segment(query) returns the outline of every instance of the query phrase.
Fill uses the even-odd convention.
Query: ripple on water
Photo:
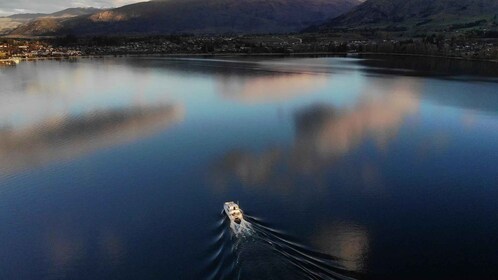
[[[354,273],[341,266],[339,258],[318,252],[300,243],[283,231],[271,227],[258,218],[245,214],[245,220],[240,226],[232,225],[225,215],[221,214],[220,219],[216,224],[216,231],[213,235],[209,249],[208,257],[205,261],[205,269],[202,277],[209,279],[354,279]]]

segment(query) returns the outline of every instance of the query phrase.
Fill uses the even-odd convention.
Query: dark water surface
[[[404,58],[356,58],[175,59],[145,58],[31,62],[0,70],[0,279],[496,279],[498,272],[498,83],[495,64]],[[238,200],[254,230],[235,238],[221,212],[224,201]]]

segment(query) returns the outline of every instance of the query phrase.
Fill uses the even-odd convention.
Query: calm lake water
[[[415,58],[336,58],[182,59],[143,57],[31,62],[0,70],[0,279],[496,279],[498,270],[498,64]],[[238,200],[254,230],[235,238],[222,211],[224,201]]]

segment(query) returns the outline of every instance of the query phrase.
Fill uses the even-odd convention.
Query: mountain
[[[46,16],[49,14],[39,13],[26,13],[22,14],[16,14],[9,16],[8,16],[4,18],[9,18],[15,20],[31,20],[40,17]]]
[[[23,25],[28,25],[31,21],[35,20],[39,20],[43,22],[34,24],[37,26],[44,25],[43,21],[48,21],[45,19],[55,19],[59,20],[74,17],[96,13],[102,10],[95,8],[70,8],[64,10],[53,13],[48,14],[42,13],[35,13],[15,14],[10,16],[4,17],[0,17],[0,34],[10,32],[15,29]],[[53,20],[49,20],[49,22],[53,22]]]
[[[72,17],[91,14],[102,10],[96,8],[90,7],[80,7],[78,8],[70,8],[59,11],[52,13],[32,13],[16,14],[5,17],[8,18],[18,20],[31,20],[44,17],[59,18],[63,18]]]
[[[62,26],[61,21],[56,18],[39,18],[34,20],[33,20],[18,26],[12,31],[11,30],[10,34],[14,33],[16,35],[31,36],[38,34],[47,34],[57,32]]]
[[[61,35],[65,34],[84,35],[107,35],[111,34],[128,35],[192,33],[197,34],[246,33],[281,33],[298,31],[307,26],[322,22],[332,15],[338,15],[350,10],[361,2],[361,0],[165,0],[157,1],[142,2],[74,18],[49,23],[33,23],[19,27],[10,34],[15,35]],[[43,30],[38,27],[47,24],[50,28]]]
[[[86,8],[70,8],[60,11],[47,15],[47,17],[62,18],[66,18],[79,16],[92,14],[101,11],[101,9],[90,7]]]
[[[307,30],[314,30],[325,31],[335,29],[384,29],[388,30],[435,31],[452,30],[475,27],[496,27],[498,22],[498,0],[367,0],[367,1],[351,10],[351,11],[333,19],[322,25],[317,26]]]

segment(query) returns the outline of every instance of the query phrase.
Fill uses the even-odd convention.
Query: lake
[[[0,279],[494,279],[498,269],[498,64],[402,56],[398,57],[177,58],[139,57],[26,62],[0,70]],[[253,229],[242,236],[235,236],[222,209],[225,201],[238,201]]]

